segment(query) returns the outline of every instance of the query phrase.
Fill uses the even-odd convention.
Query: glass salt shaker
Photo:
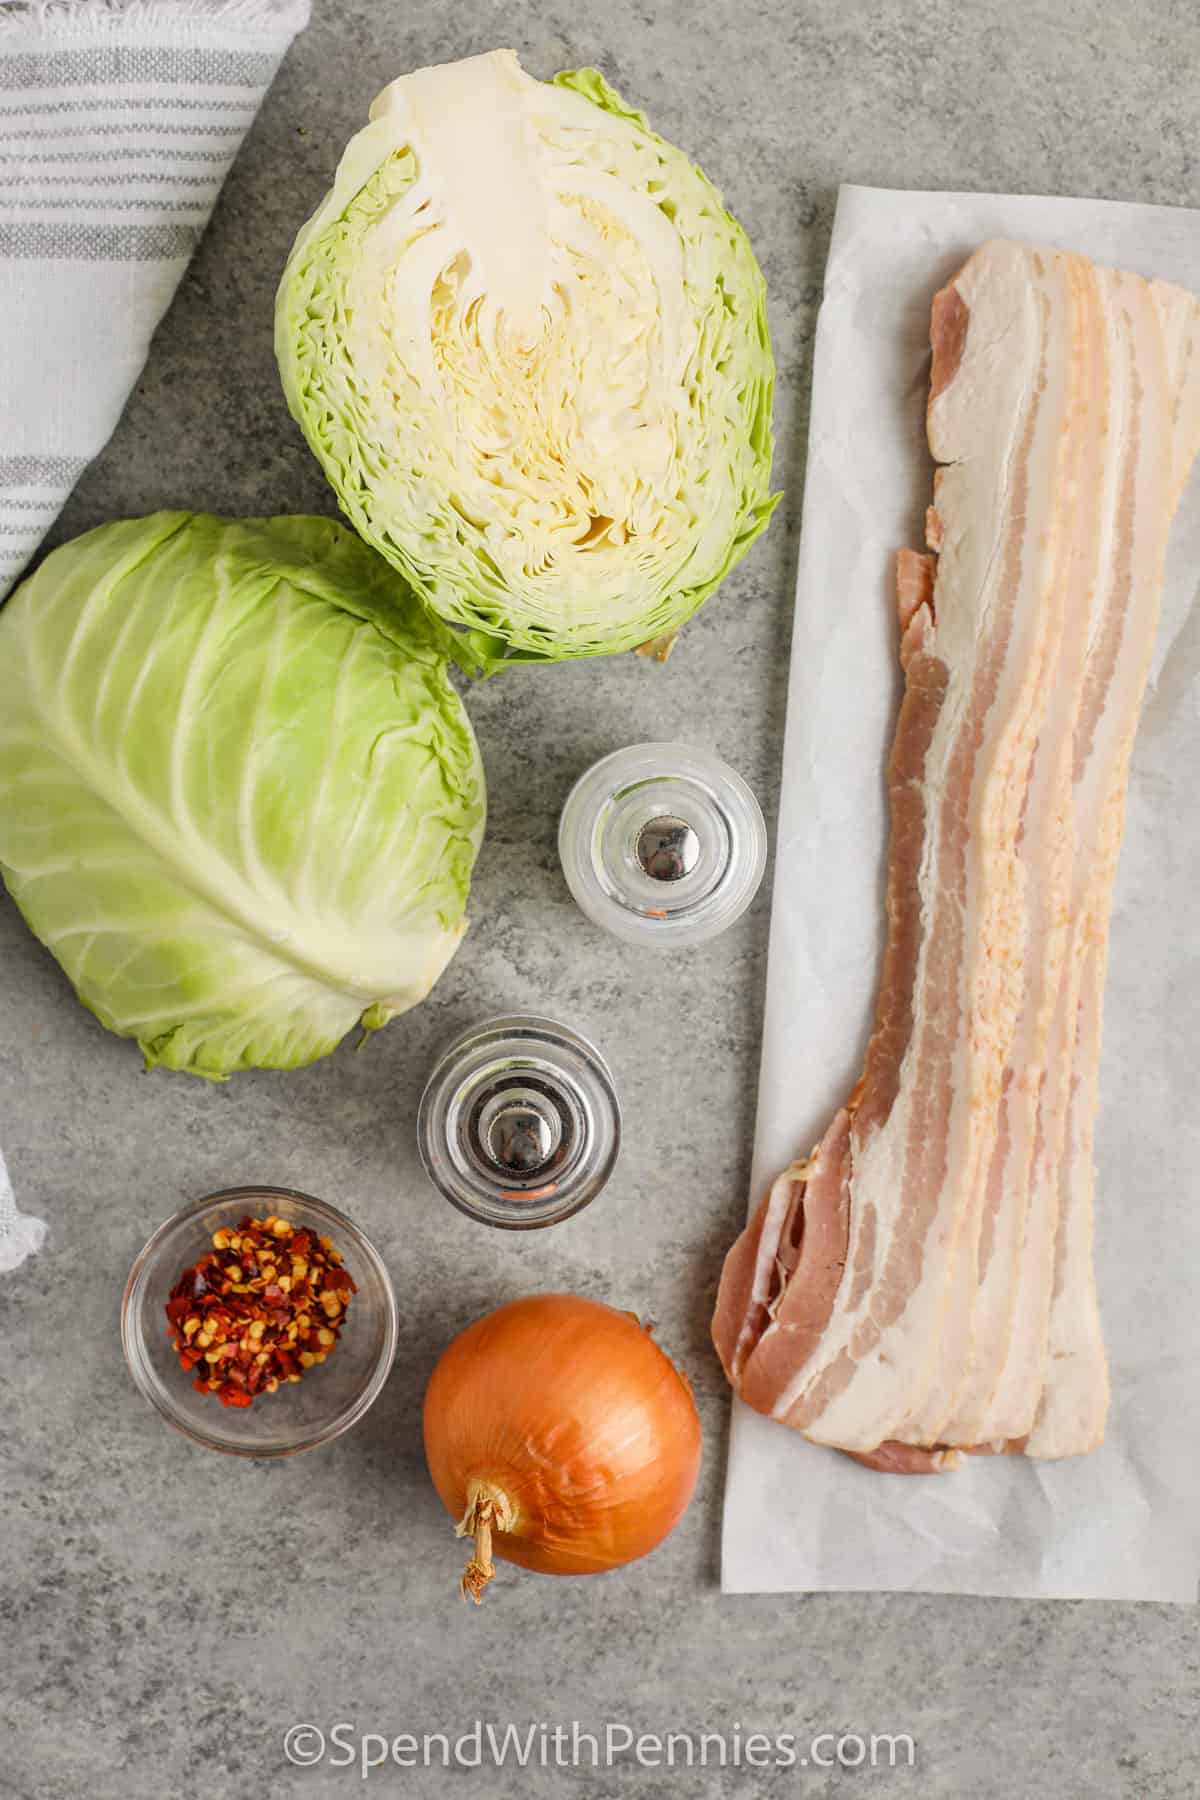
[[[590,919],[626,941],[663,948],[695,944],[721,933],[743,913],[760,885],[766,862],[767,838],[762,812],[751,790],[737,773],[713,754],[675,742],[632,745],[606,756],[584,773],[567,798],[560,820],[559,851],[566,880],[578,905]]]
[[[596,1047],[571,1028],[540,1016],[516,1014],[497,1017],[462,1032],[441,1055],[427,1083],[418,1111],[418,1146],[429,1179],[459,1210],[484,1223],[508,1229],[532,1229],[560,1222],[587,1206],[611,1176],[620,1146],[620,1108],[611,1073]]]

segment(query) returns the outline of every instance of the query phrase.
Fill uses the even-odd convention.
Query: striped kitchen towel
[[[0,539],[0,598],[13,586],[85,465],[103,447],[142,368],[151,336],[205,227],[224,177],[293,36],[307,20],[310,0],[0,0]]]
[[[0,0],[0,598],[13,586],[88,461],[104,446],[143,365],[148,344],[210,215],[217,193],[289,42],[308,19],[308,0]],[[0,1151],[0,1271],[14,1268],[44,1241],[44,1224],[19,1212]]]

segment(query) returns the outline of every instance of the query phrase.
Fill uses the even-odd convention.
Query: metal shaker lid
[[[559,849],[565,876],[578,905],[593,921],[628,941],[670,947],[698,943],[724,930],[747,908],[762,879],[767,849],[765,824],[755,797],[741,777],[712,753],[674,742],[633,745],[606,756],[586,771],[569,794],[560,820]]]

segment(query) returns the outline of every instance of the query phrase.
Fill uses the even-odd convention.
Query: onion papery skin
[[[690,1385],[635,1316],[590,1299],[557,1293],[514,1301],[470,1325],[447,1349],[433,1372],[425,1398],[425,1447],[430,1473],[442,1503],[456,1522],[465,1518],[474,1492],[484,1489],[504,1495],[516,1514],[510,1529],[493,1531],[490,1548],[502,1559],[545,1574],[595,1574],[634,1561],[654,1549],[678,1523],[692,1497],[700,1464],[701,1430]]]

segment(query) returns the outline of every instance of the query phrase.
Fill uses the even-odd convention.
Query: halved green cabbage
[[[328,1053],[357,1022],[370,1030],[423,999],[456,949],[484,819],[484,773],[468,719],[448,679],[440,629],[371,551],[335,522],[311,517],[241,521],[165,513],[103,526],[53,552],[0,610],[0,873],[31,928],[62,965],[82,1000],[111,1031],[138,1039],[147,1062],[216,1078],[247,1067],[295,1068]]]
[[[499,660],[559,659],[629,649],[675,630],[701,605],[769,520],[773,369],[762,276],[745,234],[709,181],[590,68],[561,74],[549,85],[526,76],[510,50],[404,76],[383,90],[343,157],[331,193],[298,236],[277,295],[276,352],[289,404],[352,522],[448,622],[471,631],[466,649],[484,668]]]

